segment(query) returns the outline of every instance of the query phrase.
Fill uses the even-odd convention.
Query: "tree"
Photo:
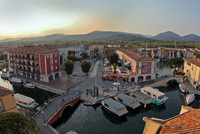
[[[63,56],[61,54],[60,56],[60,64],[62,64],[63,60]]]
[[[64,68],[66,73],[67,73],[69,79],[69,75],[71,75],[73,71],[74,67],[74,62],[71,60],[66,60],[64,63]]]
[[[74,54],[75,56],[75,50],[68,50],[68,55]]]
[[[109,49],[111,50],[106,51],[107,58],[110,63],[113,67],[114,71],[115,74],[116,72],[117,65],[119,58],[117,53],[115,53],[115,51],[113,49]]]
[[[84,73],[87,73],[88,76],[89,69],[90,71],[91,63],[90,62],[86,60],[82,60],[80,66],[81,64],[81,68]]]
[[[68,61],[69,60],[75,61],[76,59],[75,55],[73,53],[67,56]]]
[[[89,57],[87,53],[86,52],[82,52],[81,55],[83,59],[87,59],[85,58]]]
[[[176,72],[178,67],[179,69],[182,65],[183,66],[184,61],[181,59],[176,57],[175,58],[171,58],[171,59],[167,61],[169,62],[167,62],[171,69],[174,69],[174,72]]]
[[[27,117],[24,115],[20,113],[10,112],[8,113],[0,113],[0,131],[1,129],[0,133],[5,134],[5,133],[12,134],[29,134],[27,133],[34,134],[39,134],[39,127],[37,125],[36,120],[31,117]]]
[[[97,47],[95,47],[93,51],[94,53],[95,58],[97,56],[99,52],[99,48]]]

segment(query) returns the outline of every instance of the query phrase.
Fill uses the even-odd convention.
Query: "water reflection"
[[[48,92],[38,88],[30,89],[31,88],[26,88],[21,84],[10,84],[10,82],[8,80],[4,79],[3,80],[0,76],[0,82],[1,86],[2,86],[11,90],[15,91],[15,93],[19,93],[32,98],[35,99],[36,102],[40,105],[42,104],[52,96],[56,95],[55,94],[50,92]],[[1,71],[0,73],[1,75]]]
[[[127,121],[127,120],[126,116],[119,118],[118,118],[110,113],[108,113],[108,112],[102,105],[101,110],[102,108],[102,112],[106,119],[110,121],[112,123],[116,125],[122,124],[123,123]]]

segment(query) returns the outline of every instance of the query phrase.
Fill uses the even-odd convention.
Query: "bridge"
[[[72,107],[80,100],[80,93],[75,91],[71,92],[70,92],[63,94],[60,96],[57,95],[57,97],[49,99],[49,101],[46,106],[44,104],[38,108],[38,112],[32,117],[36,120],[38,127],[40,127],[40,133],[53,133],[51,132],[57,133],[51,126],[56,120],[60,118],[65,108],[69,106]]]
[[[162,76],[157,79],[153,80],[151,84],[147,85],[153,87],[153,88],[158,87],[167,86],[167,84],[168,82],[173,80],[177,82],[178,83],[182,82],[182,80],[183,76],[181,75],[174,75],[176,76],[172,75],[164,75],[166,76]]]

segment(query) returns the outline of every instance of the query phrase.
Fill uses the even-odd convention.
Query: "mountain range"
[[[162,33],[159,34],[155,36],[151,36],[138,34],[132,33],[119,32],[111,31],[94,31],[87,34],[70,35],[60,34],[55,34],[43,36],[34,37],[24,38],[17,38],[19,39],[14,38],[10,38],[2,40],[0,40],[0,42],[14,42],[37,41],[54,41],[59,40],[64,41],[68,40],[69,41],[75,41],[73,40],[80,41],[106,41],[112,39],[123,41],[153,41],[157,40],[166,41],[191,41],[200,42],[200,36],[194,34],[184,35],[186,36],[181,36],[173,32],[169,31]]]
[[[165,41],[191,41],[200,42],[200,36],[194,34],[184,35],[186,36],[181,36],[173,32],[169,31],[163,33],[161,33],[153,37],[153,39]]]

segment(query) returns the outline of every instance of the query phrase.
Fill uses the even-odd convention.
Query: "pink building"
[[[132,52],[131,50],[127,49],[118,49],[117,51],[117,55],[118,53],[120,59],[124,61],[125,64],[129,63],[130,67],[129,66],[130,71],[129,76],[130,81],[137,82],[145,81],[155,79],[156,77],[156,72],[157,60],[138,53]]]
[[[9,70],[14,72],[15,74],[23,76],[30,78],[35,79],[46,82],[48,82],[55,79],[60,77],[61,76],[60,69],[60,59],[59,52],[58,50],[53,48],[54,47],[42,46],[23,46],[25,47],[20,47],[12,49],[8,51],[9,66]]]

